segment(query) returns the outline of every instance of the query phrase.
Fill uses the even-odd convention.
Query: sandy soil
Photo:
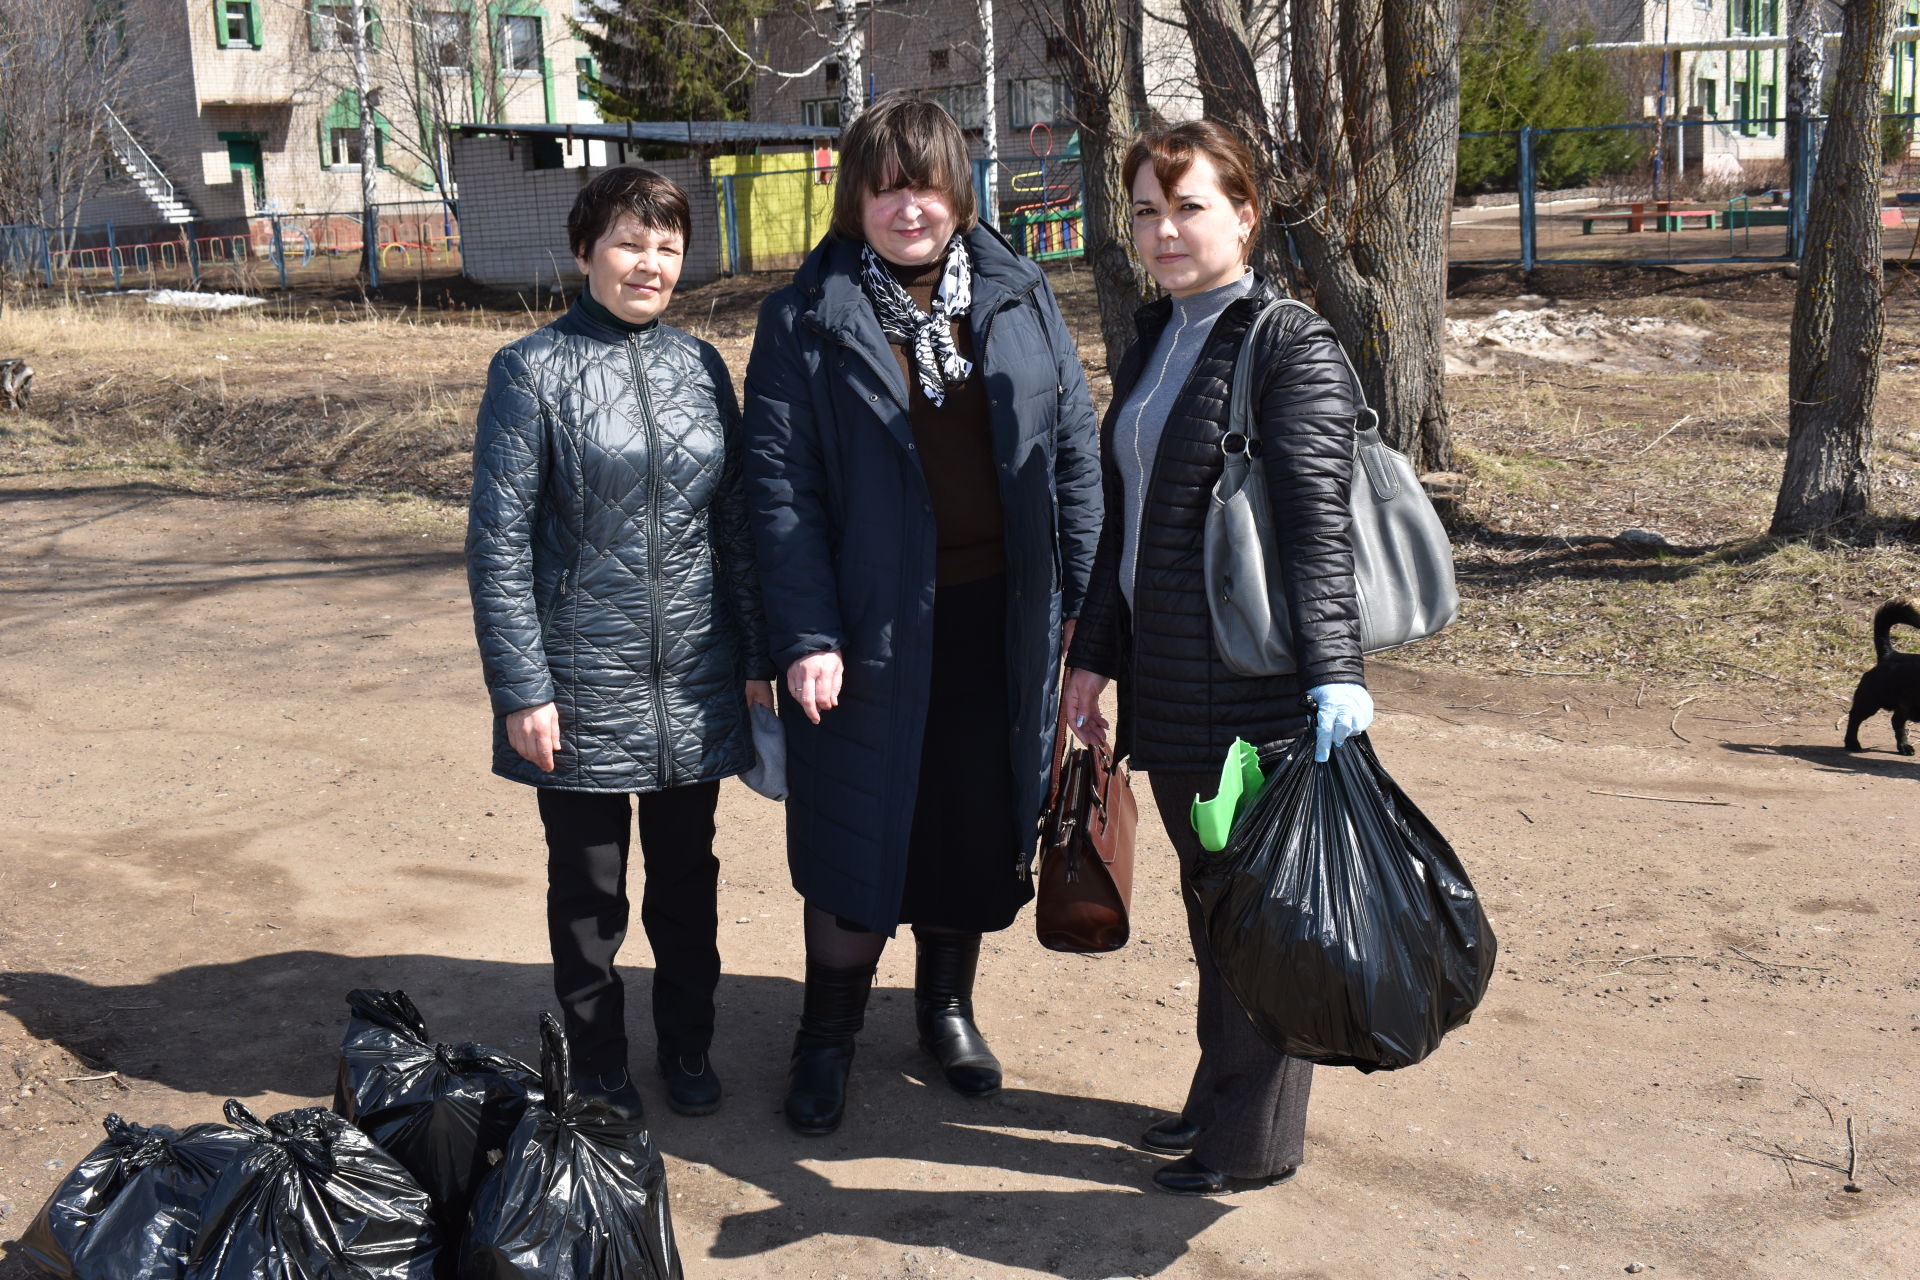
[[[1180,1096],[1193,1056],[1190,977],[1163,834],[1145,828],[1134,945],[1111,958],[1056,957],[1019,927],[990,941],[979,1005],[1011,1085],[997,1100],[969,1103],[930,1079],[910,1040],[910,958],[890,951],[855,1073],[855,1108],[838,1136],[800,1140],[776,1116],[800,970],[796,904],[784,877],[779,809],[730,784],[722,801],[724,1002],[716,1056],[731,1092],[719,1116],[691,1121],[655,1108],[692,1277],[1490,1277],[1618,1275],[1637,1262],[1659,1279],[1912,1275],[1919,1174],[1919,764],[1893,756],[1884,719],[1868,728],[1868,755],[1840,753],[1834,703],[1791,705],[1730,691],[1676,707],[1651,692],[1581,681],[1443,679],[1378,664],[1379,753],[1460,847],[1504,943],[1500,970],[1481,1012],[1425,1065],[1394,1075],[1319,1072],[1307,1167],[1292,1185],[1223,1201],[1180,1201],[1145,1189],[1154,1161],[1129,1140]],[[111,1112],[173,1124],[213,1118],[227,1095],[266,1110],[325,1098],[349,987],[405,987],[441,1035],[532,1053],[535,1014],[549,1002],[541,925],[542,864],[531,795],[486,773],[486,713],[470,639],[454,515],[413,505],[218,500],[80,473],[0,481],[0,746],[8,760],[0,832],[0,1237],[13,1238]],[[629,993],[634,1026],[646,1028],[644,980]]]

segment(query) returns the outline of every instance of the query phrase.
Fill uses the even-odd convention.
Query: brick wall
[[[534,169],[532,148],[524,140],[484,137],[454,139],[454,170],[461,191],[460,217],[465,274],[481,283],[500,288],[527,289],[541,295],[577,284],[580,278],[567,242],[566,219],[580,188],[612,159],[605,146],[576,145],[566,167]],[[683,286],[708,282],[719,274],[719,236],[714,185],[703,157],[646,162],[687,191],[694,218],[694,234],[681,279]]]

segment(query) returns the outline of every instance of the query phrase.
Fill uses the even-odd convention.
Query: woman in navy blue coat
[[[1102,515],[1096,424],[1073,342],[1043,273],[975,219],[964,135],[937,104],[905,98],[876,102],[843,137],[833,230],[763,309],[745,383],[749,504],[788,746],[788,854],[794,885],[806,901],[807,983],[785,1111],[800,1132],[830,1133],[842,1119],[848,1070],[879,954],[899,923],[914,925],[919,1039],[958,1092],[981,1097],[1000,1088],[1000,1067],[972,1021],[971,996],[981,934],[1007,927],[1031,895],[1030,863],[1049,773],[1061,648],[1085,591]]]

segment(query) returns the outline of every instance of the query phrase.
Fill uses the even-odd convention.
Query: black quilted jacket
[[[1145,307],[1136,316],[1139,337],[1121,364],[1103,430],[1103,478],[1107,517],[1068,664],[1116,679],[1121,703],[1116,749],[1140,770],[1216,770],[1235,736],[1259,744],[1297,735],[1307,724],[1300,694],[1321,682],[1363,682],[1347,514],[1358,399],[1330,325],[1302,309],[1284,308],[1267,323],[1258,355],[1258,432],[1301,664],[1296,675],[1245,678],[1228,671],[1214,651],[1204,585],[1203,529],[1211,492],[1219,474],[1234,359],[1251,320],[1277,294],[1264,281],[1249,295],[1230,304],[1217,321],[1167,421],[1146,490],[1132,613],[1120,591],[1123,490],[1112,452],[1113,422],[1156,344],[1172,310],[1167,299]]]
[[[529,784],[585,791],[642,792],[732,776],[754,762],[743,682],[772,676],[742,489],[740,419],[731,379],[713,347],[658,322],[632,335],[607,326],[578,307],[495,355],[479,414],[466,556],[476,629],[495,718],[494,772]],[[521,758],[505,741],[504,715],[551,700],[558,705],[563,745],[550,775]]]

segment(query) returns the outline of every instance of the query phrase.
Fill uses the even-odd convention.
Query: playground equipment
[[[1040,261],[1077,256],[1082,252],[1084,227],[1078,185],[1050,180],[1049,161],[1054,149],[1053,131],[1048,124],[1036,123],[1028,132],[1028,148],[1040,167],[1011,175],[1010,188],[1018,194],[1039,196],[1038,200],[1015,207],[1003,216],[1003,226],[1016,248],[1030,258]],[[1051,176],[1061,175],[1057,161]]]

